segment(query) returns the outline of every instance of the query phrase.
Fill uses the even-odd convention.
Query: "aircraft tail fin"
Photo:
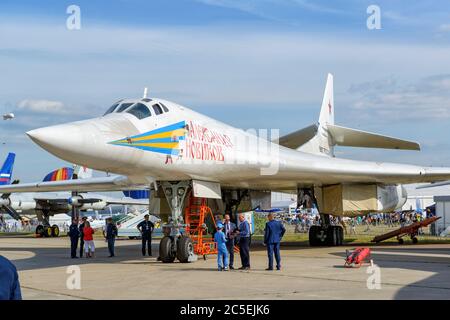
[[[319,119],[319,124],[320,126],[324,126],[327,124],[334,124],[334,101],[333,80],[333,76],[332,74],[328,74],[322,102],[320,114]]]
[[[327,126],[334,124],[334,98],[333,79],[333,75],[329,73],[327,76],[327,79],[325,88],[318,122],[316,126],[316,132],[314,136],[307,142],[298,148],[298,150],[310,153],[328,156],[334,156],[334,151],[333,144],[331,138],[328,133]]]
[[[0,185],[6,185],[11,183],[11,180],[13,169],[15,158],[15,154],[13,153],[9,153],[1,169],[0,170]]]
[[[420,145],[416,142],[355,129],[335,125],[334,112],[333,74],[328,74],[318,122],[315,124],[282,137],[279,139],[279,143],[284,146],[301,151],[314,154],[334,157],[334,145],[344,146],[372,148],[394,149],[409,150],[420,150]]]
[[[76,175],[77,179],[85,179],[92,178],[93,174],[93,170],[89,168],[83,166],[75,165],[74,168],[74,172],[73,170],[74,178]]]

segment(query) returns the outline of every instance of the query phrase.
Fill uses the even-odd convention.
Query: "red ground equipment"
[[[347,251],[347,255],[344,266],[348,268],[353,267],[361,267],[363,263],[369,260],[371,255],[371,252],[369,248],[357,248],[351,253]]]
[[[187,225],[185,230],[192,240],[195,254],[199,255],[203,255],[204,259],[206,259],[206,255],[211,254],[217,254],[217,248],[211,233],[212,230],[208,230],[207,223],[209,221],[210,228],[215,228],[215,220],[210,208],[208,207],[206,198],[199,198],[191,196],[188,200],[188,204],[185,210],[185,221]]]
[[[374,239],[370,242],[374,242],[378,243],[385,240],[395,237],[397,237],[399,244],[404,244],[404,240],[401,238],[405,236],[409,236],[414,244],[418,243],[417,235],[419,229],[427,226],[432,223],[441,218],[442,217],[431,217],[424,220],[420,222],[416,222],[412,224],[387,233],[379,236],[374,237]]]

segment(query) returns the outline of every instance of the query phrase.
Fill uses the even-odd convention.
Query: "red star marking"
[[[329,112],[330,115],[332,111],[332,106],[330,101],[328,104]]]

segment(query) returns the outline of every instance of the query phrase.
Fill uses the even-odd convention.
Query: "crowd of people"
[[[216,226],[216,231],[214,235],[214,240],[217,246],[218,253],[217,258],[218,270],[223,271],[234,270],[234,249],[235,245],[239,245],[239,250],[241,262],[240,270],[250,270],[250,244],[251,232],[250,225],[243,214],[238,215],[239,226],[232,222],[229,214],[225,214],[224,219],[218,219]],[[270,213],[267,218],[268,220],[265,226],[264,233],[264,244],[267,248],[268,260],[268,268],[265,270],[273,270],[273,259],[275,255],[277,271],[281,269],[280,242],[286,230],[282,222],[274,219],[274,215]]]
[[[356,226],[365,226],[363,233],[372,230],[369,228],[383,225],[389,227],[402,227],[413,223],[422,221],[425,216],[421,213],[412,211],[410,212],[386,213],[369,214],[351,218],[330,217],[332,225],[344,225],[350,234],[356,234]],[[320,215],[312,215],[304,213],[298,213],[295,218],[286,223],[294,224],[295,226],[294,232],[299,233],[307,233],[312,225],[320,225]]]

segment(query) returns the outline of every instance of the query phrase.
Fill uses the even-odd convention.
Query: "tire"
[[[193,254],[193,244],[191,238],[186,236],[182,236],[178,239],[177,244],[177,251],[176,255],[178,260],[182,263],[188,263],[189,256]]]
[[[400,245],[404,244],[404,241],[401,237],[400,239],[399,237],[398,242]]]
[[[173,263],[175,259],[175,255],[173,254],[172,245],[173,241],[172,237],[166,236],[161,239],[159,249],[159,255],[163,263]]]
[[[53,225],[51,228],[51,236],[54,237],[58,237],[60,235],[60,231],[58,226],[57,225]]]
[[[336,227],[337,226],[329,226],[327,230],[327,234],[326,245],[331,246],[337,246],[338,242],[338,231]]]
[[[413,237],[412,239],[412,243],[415,244],[419,243],[418,242],[418,238],[417,237]]]
[[[35,234],[40,236],[44,236],[44,227],[42,225],[38,225],[36,228]]]
[[[52,227],[48,226],[47,227],[43,227],[43,233],[44,237],[52,237]]]
[[[338,227],[340,238],[339,236],[340,241],[339,245],[342,246],[344,243],[345,238],[344,231],[343,227],[341,226]]]
[[[317,235],[320,229],[321,229],[320,226],[316,226],[314,225],[310,227],[309,232],[309,242],[310,246],[318,246],[319,244],[319,240],[317,237]]]

